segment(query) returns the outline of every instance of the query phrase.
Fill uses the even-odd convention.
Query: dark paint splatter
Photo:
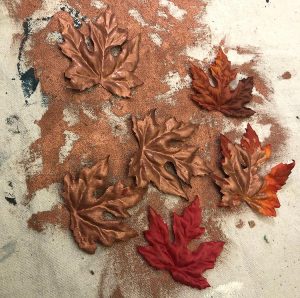
[[[256,224],[255,223],[252,219],[251,221],[248,221],[248,224],[250,228],[254,228]]]
[[[240,229],[244,226],[244,223],[242,219],[239,219],[239,220],[236,224],[235,226]]]
[[[49,101],[49,97],[44,94],[42,94],[41,102],[41,106],[44,107],[48,107]]]
[[[20,75],[20,80],[21,78],[23,92],[25,97],[28,98],[34,93],[36,89],[39,82],[39,81],[35,76],[34,72],[34,68],[30,67],[32,68],[29,69],[25,72],[21,74]]]
[[[76,28],[80,28],[82,23],[80,22],[86,17],[80,17],[80,12],[73,8],[74,7],[67,6],[63,6],[59,8],[63,11],[64,11],[68,12],[73,19],[74,23],[74,27]]]
[[[17,115],[13,115],[7,118],[6,119],[6,124],[10,126],[9,131],[15,134],[19,134],[20,133],[19,126],[19,117]]]
[[[13,116],[8,116],[10,117],[6,118],[6,122],[8,125],[12,125],[19,120],[19,117],[16,115],[11,115]]]
[[[90,270],[91,275],[94,275],[94,271],[92,270]]]
[[[16,199],[14,195],[12,193],[8,192],[7,195],[8,196],[5,196],[6,201],[11,204],[15,206],[16,205],[17,205]],[[11,189],[13,192],[13,187],[14,189],[12,181],[8,181],[8,185]]]
[[[25,97],[25,98],[29,98],[35,91],[39,82],[39,80],[35,77],[34,73],[34,69],[32,67],[27,70],[24,73],[21,69],[21,66],[22,56],[25,44],[29,37],[31,33],[31,28],[32,30],[30,23],[31,19],[26,19],[23,23],[23,37],[20,44],[19,50],[17,67],[19,76],[21,81],[22,90]]]
[[[7,197],[5,196],[6,201],[10,204],[14,205],[15,207],[17,205],[16,198],[14,197]]]

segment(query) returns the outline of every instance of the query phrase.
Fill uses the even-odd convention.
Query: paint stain
[[[11,197],[5,196],[6,201],[10,204],[15,205],[13,206],[17,205],[16,198],[15,197]]]
[[[8,131],[9,131],[15,134],[20,134],[19,124],[20,126],[19,120],[20,120],[18,116],[16,115],[12,115],[6,118],[6,124],[9,126]]]
[[[292,76],[290,72],[289,71],[285,71],[287,72],[284,72],[281,76],[282,79],[286,80],[291,79]]]
[[[75,29],[76,28],[80,28],[82,23],[86,18],[86,16],[81,16],[79,11],[70,6],[63,6],[59,8],[62,10],[60,11],[64,11],[67,12],[73,19]]]
[[[16,241],[11,241],[1,247],[0,252],[0,262],[2,262],[8,258],[15,252],[16,248]]]
[[[39,82],[39,81],[35,76],[33,66],[23,73],[20,73],[21,84],[24,95],[27,98],[29,98],[35,91]]]
[[[21,85],[25,98],[29,98],[35,91],[39,82],[39,81],[35,76],[33,67],[31,67],[25,71],[23,71],[21,66],[24,62],[24,57],[23,59],[25,45],[31,33],[31,29],[30,20],[32,19],[27,19],[27,20],[23,22],[23,37],[20,44],[19,48],[18,59],[17,67],[19,76],[21,81]]]
[[[239,219],[239,220],[236,224],[235,226],[240,229],[244,226],[244,223],[242,219]]]
[[[256,224],[255,225],[255,221],[251,220],[252,221],[248,221],[248,224],[250,228],[254,228]]]
[[[41,104],[42,107],[48,107],[50,99],[49,98],[49,97],[42,93]]]

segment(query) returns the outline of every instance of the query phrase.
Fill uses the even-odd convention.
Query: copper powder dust
[[[28,221],[28,227],[35,230],[39,232],[41,232],[46,229],[47,225],[54,225],[59,227],[63,229],[68,229],[70,221],[69,214],[65,207],[61,205],[57,205],[52,208],[52,210],[39,212],[31,216],[31,217]]]
[[[20,0],[22,1],[14,0],[3,0],[8,10],[10,16],[15,19],[18,20],[24,20],[29,17],[37,10],[42,8],[42,0]]]

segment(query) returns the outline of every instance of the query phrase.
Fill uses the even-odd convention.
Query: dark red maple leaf
[[[234,117],[248,117],[254,114],[255,112],[249,108],[245,107],[245,104],[249,103],[252,98],[253,78],[251,77],[239,80],[237,87],[233,90],[230,86],[230,83],[236,79],[237,71],[236,69],[232,69],[231,64],[226,55],[220,47],[214,63],[209,68],[209,74],[207,74],[200,68],[194,65],[191,65],[192,82],[192,86],[195,92],[191,97],[201,107],[209,111],[221,111],[224,115]]]
[[[216,260],[223,248],[224,242],[218,241],[202,242],[195,251],[188,250],[188,245],[190,241],[203,235],[205,228],[199,226],[201,222],[201,209],[199,205],[199,199],[197,196],[194,201],[185,209],[182,215],[173,214],[173,225],[174,241],[170,241],[168,227],[161,217],[150,207],[148,216],[150,228],[144,232],[145,237],[150,244],[147,246],[139,246],[138,251],[153,268],[169,271],[174,279],[179,282],[199,289],[203,289],[210,286],[206,279],[202,275],[203,272],[213,268]]]

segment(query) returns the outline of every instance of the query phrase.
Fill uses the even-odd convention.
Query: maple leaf
[[[221,146],[224,159],[222,163],[223,170],[228,177],[222,178],[217,175],[212,175],[215,179],[216,184],[221,187],[222,197],[221,206],[238,206],[244,201],[253,209],[266,216],[276,216],[275,208],[279,208],[280,204],[277,196],[277,192],[285,183],[295,164],[295,162],[288,164],[281,163],[271,169],[271,172],[263,178],[259,176],[258,171],[262,164],[266,162],[270,156],[271,152],[271,146],[269,145],[262,147],[257,135],[250,125],[248,124],[246,131],[241,140],[241,144],[234,144],[228,139],[221,134]]]
[[[133,124],[133,129],[139,144],[139,150],[131,160],[130,163],[129,174],[136,177],[136,182],[139,187],[146,187],[149,182],[153,182],[158,189],[166,193],[172,194],[187,198],[180,181],[181,180],[189,185],[192,176],[199,176],[207,174],[207,168],[204,162],[198,154],[198,148],[194,146],[182,144],[184,140],[192,135],[195,129],[195,125],[178,122],[174,117],[170,118],[162,125],[158,124],[155,119],[155,110],[153,110],[142,120],[138,120],[134,117],[132,118]],[[166,168],[166,164],[171,164],[175,167],[176,173],[172,172]]]
[[[213,86],[210,81],[210,77],[201,69],[194,65],[191,66],[192,79],[192,87],[196,93],[190,97],[203,108],[210,111],[215,110],[222,112],[225,116],[240,117],[248,117],[254,114],[255,112],[249,108],[244,107],[244,105],[250,102],[252,98],[253,78],[251,77],[239,80],[238,84],[235,90],[230,89],[230,83],[236,79],[237,70],[231,68],[231,63],[223,52],[221,48],[220,48],[215,61],[209,68],[209,72]]]
[[[126,240],[137,235],[135,231],[122,222],[121,219],[129,217],[127,209],[136,205],[142,198],[144,191],[140,189],[136,188],[125,187],[121,182],[107,188],[103,195],[99,197],[96,196],[96,191],[103,186],[105,178],[108,172],[108,158],[100,161],[91,168],[85,168],[81,171],[78,179],[73,179],[72,174],[67,174],[64,179],[64,189],[63,196],[65,204],[70,214],[71,221],[70,228],[79,247],[89,253],[94,253],[96,249],[96,242],[109,246],[116,240]],[[106,215],[110,214],[111,219]]]
[[[199,199],[197,196],[194,201],[185,209],[182,215],[173,214],[173,227],[174,241],[170,242],[168,227],[164,222],[160,215],[157,214],[154,209],[149,208],[149,230],[144,233],[145,237],[149,244],[148,246],[139,246],[138,251],[152,267],[161,270],[165,270],[169,271],[174,279],[179,282],[196,288],[203,289],[210,286],[206,279],[202,275],[205,270],[213,268],[216,260],[223,248],[224,242],[218,241],[202,242],[195,251],[191,251],[187,248],[190,241],[201,236],[205,231],[204,227],[199,227],[201,220],[201,214],[202,210],[199,206]]]
[[[139,47],[140,37],[139,35],[132,39],[127,41],[127,30],[119,28],[115,16],[108,7],[94,22],[88,21],[82,30],[77,30],[71,22],[68,22],[63,19],[59,19],[62,29],[62,35],[65,41],[59,45],[63,53],[72,60],[71,64],[65,73],[66,78],[70,79],[70,87],[81,91],[100,83],[106,89],[112,93],[124,97],[130,97],[131,93],[130,88],[143,84],[134,74],[139,58]],[[118,56],[113,54],[112,50],[118,47],[121,47],[121,51]]]

